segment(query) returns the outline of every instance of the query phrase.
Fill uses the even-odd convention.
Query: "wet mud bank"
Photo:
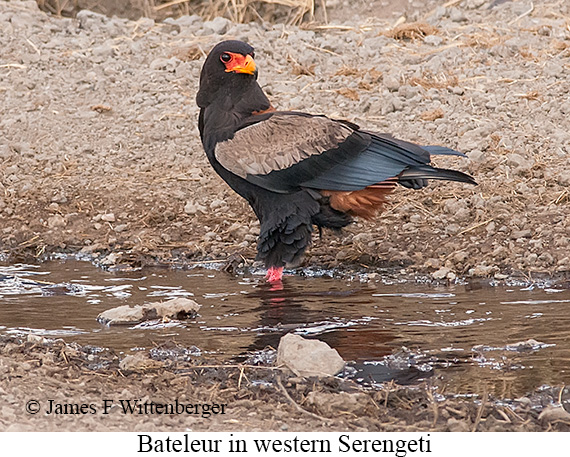
[[[281,290],[274,290],[263,281],[263,273],[237,276],[210,269],[170,270],[106,271],[87,263],[68,260],[37,265],[0,266],[0,386],[3,429],[154,430],[173,425],[196,430],[385,430],[567,430],[570,399],[567,382],[569,292],[565,287],[511,282],[510,286],[439,285],[382,277],[376,279],[286,276]],[[276,360],[282,336],[289,333],[326,342],[347,362],[340,375],[321,378],[296,376]],[[134,321],[107,326],[96,320],[113,309],[116,321],[121,323],[120,310],[154,309],[157,302],[176,304],[169,316],[140,312]],[[203,415],[196,413],[164,414],[154,411],[175,404],[194,405],[192,411],[226,404],[226,413]],[[125,412],[123,406],[136,401],[144,410],[140,413]],[[86,413],[52,413],[58,411],[85,409]],[[42,411],[29,413],[28,402]]]
[[[200,431],[302,431],[311,430],[344,431],[427,431],[514,431],[569,430],[569,414],[561,405],[562,401],[568,408],[569,388],[546,386],[531,394],[507,402],[484,393],[465,398],[448,393],[435,383],[426,382],[410,387],[388,384],[378,390],[366,389],[353,381],[336,378],[299,378],[275,367],[247,363],[236,365],[210,364],[206,361],[189,362],[177,357],[176,347],[162,348],[169,356],[159,359],[146,352],[135,365],[121,364],[118,356],[108,351],[36,338],[21,339],[1,337],[0,342],[0,376],[2,392],[2,412],[0,428],[5,431],[71,430],[75,431],[110,430],[148,431],[170,429]],[[162,414],[177,403],[193,407],[181,414]],[[148,405],[131,412],[122,408],[127,401]]]

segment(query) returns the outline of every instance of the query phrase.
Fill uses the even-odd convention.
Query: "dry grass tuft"
[[[234,22],[245,23],[252,21],[265,20],[271,21],[278,19],[290,24],[300,24],[304,19],[313,20],[315,11],[315,0],[309,0],[142,0],[148,7],[151,17],[177,17],[183,15],[197,14],[208,20],[219,16],[228,18]],[[324,2],[321,7],[325,7]]]
[[[434,74],[430,72],[424,72],[421,77],[411,77],[406,83],[413,86],[420,86],[426,89],[434,88],[439,89],[457,86],[459,81],[457,76],[449,74],[439,73],[441,74]]]
[[[533,49],[532,49],[528,47],[521,47],[518,52],[520,56],[526,60],[537,62],[541,61],[540,60],[540,57],[536,54],[534,53]]]
[[[103,113],[112,111],[112,107],[105,105],[101,104],[97,104],[90,107],[91,110],[94,111],[101,113]]]
[[[566,41],[562,41],[556,39],[552,40],[551,45],[556,51],[563,51],[570,48],[570,43]]]
[[[555,39],[551,42],[551,46],[555,52],[559,53],[564,57],[570,57],[570,43],[567,41],[560,41]],[[570,27],[569,25],[569,29],[570,31]]]
[[[487,49],[492,47],[498,45],[502,44],[508,37],[498,35],[498,34],[488,31],[483,32],[485,33],[474,33],[469,35],[460,45],[473,48],[482,48]]]
[[[344,64],[335,74],[335,76],[357,76],[362,74],[363,72],[360,70],[354,67],[349,66]]]
[[[382,72],[375,69],[376,68],[364,69],[360,69],[350,66],[344,65],[338,70],[337,70],[334,76],[340,76],[361,79],[358,84],[360,89],[367,90],[371,90],[374,86],[382,80],[383,74]]]
[[[425,121],[433,121],[444,117],[444,113],[443,109],[439,108],[435,108],[437,109],[430,110],[423,112],[420,116],[421,119]]]
[[[532,90],[532,91],[522,94],[514,94],[518,97],[529,100],[539,100],[541,97],[540,93],[536,90]]]
[[[182,61],[191,61],[198,60],[204,55],[204,51],[198,46],[194,45],[189,47],[179,48],[175,50],[172,54],[172,56],[177,58]]]
[[[159,20],[169,17],[177,17],[196,14],[207,20],[220,16],[228,18],[234,22],[245,23],[252,21],[266,20],[272,22],[285,22],[291,24],[299,24],[305,21],[313,21],[315,12],[315,0],[128,0],[124,1],[102,0],[36,0],[41,10],[60,16],[74,17],[81,9],[87,9],[110,16],[117,15],[131,19],[137,19],[141,17],[148,17]],[[319,6],[326,18],[326,9],[325,0],[321,0]]]
[[[358,92],[356,90],[348,88],[341,88],[336,90],[336,92],[345,97],[355,101],[359,101],[360,100],[360,96]]]
[[[413,22],[411,23],[407,23],[401,24],[389,31],[385,32],[385,36],[399,40],[408,40],[421,39],[428,35],[437,34],[437,28],[427,23],[421,22]]]
[[[306,75],[309,76],[315,76],[315,70],[316,66],[315,64],[309,65],[305,65],[297,61],[294,57],[289,54],[287,57],[287,61],[292,65],[292,73],[296,76]]]
[[[490,136],[490,142],[489,147],[488,149],[494,152],[498,155],[505,155],[514,152],[502,146],[502,136],[497,133],[492,133]]]
[[[344,65],[337,70],[334,76],[340,76],[347,77],[354,80],[354,79],[358,80],[358,89],[365,91],[373,90],[378,83],[382,80],[383,73],[374,68],[366,69],[360,69],[350,66]],[[345,88],[337,90],[337,92],[346,97],[354,100],[359,100],[360,98],[358,92],[352,89]]]

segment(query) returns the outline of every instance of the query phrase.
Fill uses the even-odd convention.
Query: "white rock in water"
[[[446,267],[441,267],[440,269],[435,272],[432,273],[432,277],[437,280],[443,279],[446,278],[451,271],[451,269]]]
[[[193,316],[197,313],[201,306],[193,300],[181,297],[163,302],[157,302],[141,305],[136,305],[133,307],[125,305],[107,310],[98,315],[97,320],[102,323],[108,325],[124,325],[137,324],[146,320],[161,319],[176,319],[181,320]]]
[[[128,305],[125,305],[107,310],[99,314],[97,318],[98,321],[104,324],[111,325],[132,324],[141,322],[143,319],[143,310],[141,306],[132,307]]]
[[[344,367],[345,363],[336,350],[331,348],[324,342],[317,340],[309,340],[295,334],[289,333],[281,338],[277,355],[277,364],[286,366],[298,376],[310,377],[311,376],[333,376],[340,372]]]

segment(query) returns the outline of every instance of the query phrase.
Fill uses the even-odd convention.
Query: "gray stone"
[[[155,70],[163,70],[173,72],[175,71],[180,61],[174,57],[168,58],[160,57],[153,60],[149,65],[150,69]]]
[[[80,28],[87,30],[91,30],[96,29],[101,25],[107,22],[108,20],[107,16],[84,9],[78,12],[76,17],[79,22]]]
[[[10,20],[11,24],[16,28],[24,28],[31,27],[37,24],[37,18],[30,14],[26,12],[22,12],[13,16]]]
[[[461,229],[461,227],[457,224],[451,223],[453,224],[448,224],[445,228],[445,232],[448,234],[453,235],[458,233]]]
[[[196,15],[190,15],[192,16],[185,15],[173,20],[170,18],[165,19],[164,23],[165,22],[169,23],[171,21],[175,24],[179,25],[181,27],[190,27],[202,22],[202,18],[200,16]]]
[[[465,93],[465,89],[462,87],[456,86],[454,86],[450,89],[453,94],[458,95],[462,95]]]
[[[437,46],[441,45],[443,41],[443,38],[437,35],[428,35],[424,38],[423,42],[429,45],[436,46]]]
[[[420,87],[416,86],[404,85],[398,89],[398,95],[406,99],[411,99],[419,94],[420,94],[421,90]]]
[[[468,220],[469,218],[470,220],[471,212],[468,208],[460,208],[455,214],[454,216],[455,220],[463,222]]]
[[[565,70],[563,66],[558,63],[554,62],[547,61],[544,67],[544,74],[548,76],[555,77],[561,77],[565,74]]]
[[[108,213],[106,214],[102,214],[99,219],[105,222],[114,222],[116,219],[114,213]]]
[[[48,227],[53,228],[60,228],[65,226],[66,225],[66,221],[64,217],[59,214],[56,214],[50,217],[49,216],[47,223],[48,223]]]
[[[336,350],[331,348],[324,342],[317,340],[308,340],[298,335],[290,333],[281,338],[278,349],[277,358],[277,364],[286,366],[298,376],[310,377],[311,376],[333,376],[339,373],[344,367],[345,363]]]
[[[387,100],[382,104],[381,109],[381,114],[384,115],[394,112],[395,110],[394,103],[393,105],[392,100]]]
[[[460,199],[451,198],[444,201],[444,211],[449,214],[455,214],[461,211],[462,210],[467,209],[467,204],[465,200],[461,199]]]
[[[399,88],[401,84],[401,80],[400,75],[393,73],[388,73],[384,75],[383,79],[383,83],[386,89],[387,89],[392,92],[397,91]]]
[[[451,21],[456,22],[462,22],[467,20],[467,18],[465,14],[465,12],[460,9],[456,8],[451,8],[449,15]]]
[[[437,280],[439,280],[443,279],[447,277],[450,272],[451,274],[451,269],[446,267],[443,267],[441,268],[435,272],[432,273],[432,277]]]
[[[208,210],[207,209],[206,207],[194,202],[189,201],[188,203],[187,201],[185,206],[184,204],[184,212],[187,214],[193,215],[199,213],[204,213]]]
[[[470,9],[477,9],[484,5],[487,1],[488,0],[467,0],[464,4],[465,8]]]
[[[466,421],[458,420],[452,417],[447,420],[447,427],[450,432],[466,432],[470,431],[469,427]]]
[[[142,322],[143,318],[143,309],[139,306],[132,307],[128,305],[124,305],[103,312],[98,315],[97,320],[102,323],[109,325],[125,325]]]
[[[227,31],[231,23],[228,19],[221,17],[217,17],[210,21],[204,22],[204,27],[210,29],[214,33],[220,35],[224,35]]]
[[[157,360],[150,359],[145,352],[138,352],[133,355],[127,355],[119,364],[119,369],[126,371],[143,371],[161,368],[163,367],[164,363]]]
[[[112,57],[113,56],[115,52],[112,46],[108,43],[104,43],[104,44],[94,47],[92,51],[93,55],[94,56],[104,58]]]
[[[532,237],[532,233],[531,230],[527,229],[525,230],[521,230],[513,231],[511,235],[512,240],[513,239],[526,238],[530,238]]]
[[[558,422],[559,421],[566,422],[570,422],[570,414],[560,405],[548,405],[540,414],[538,417],[538,420],[544,423]]]
[[[514,174],[523,174],[529,172],[534,164],[534,158],[526,158],[519,154],[515,153],[507,154],[507,165],[508,165],[514,168]]]
[[[554,257],[548,252],[543,252],[537,259],[547,264],[548,265],[552,265],[554,262]]]
[[[374,236],[373,234],[368,232],[369,233],[363,232],[365,233],[360,233],[355,235],[353,238],[353,242],[364,243],[368,243],[374,240]]]
[[[479,265],[475,267],[470,269],[468,273],[470,276],[481,277],[485,277],[492,276],[499,269],[495,266],[491,265],[492,266],[484,265]]]
[[[558,175],[557,180],[557,181],[560,185],[570,187],[570,171],[564,171]]]
[[[438,21],[447,15],[447,8],[443,6],[438,6],[433,14],[429,17],[430,22],[434,22]]]
[[[102,323],[108,325],[127,325],[139,323],[147,320],[158,319],[185,319],[191,316],[195,316],[201,306],[193,300],[181,297],[163,302],[155,302],[142,305],[136,305],[133,307],[125,305],[107,310],[98,315],[97,320]]]

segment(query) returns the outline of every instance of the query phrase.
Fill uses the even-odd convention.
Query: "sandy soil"
[[[148,18],[132,21],[81,11],[76,19],[52,17],[38,10],[35,2],[0,2],[0,249],[6,261],[41,259],[53,253],[79,254],[106,266],[170,264],[233,259],[251,266],[258,224],[249,208],[209,168],[198,138],[194,98],[204,52],[223,38],[245,38],[256,46],[261,83],[276,106],[339,117],[419,143],[448,145],[467,153],[469,159],[437,158],[436,164],[472,173],[480,185],[435,184],[420,192],[401,189],[393,196],[390,209],[375,222],[356,222],[340,235],[326,234],[309,252],[305,265],[365,269],[371,273],[389,268],[405,277],[423,273],[444,281],[460,277],[568,279],[570,270],[570,140],[569,101],[570,8],[566,3],[546,4],[512,1],[489,8],[490,1],[466,0],[452,7],[420,10],[409,17],[429,23],[390,35],[396,11],[389,19],[367,15],[364,9],[350,19],[338,12],[329,26],[237,25],[221,19],[206,23],[196,16],[158,24]],[[247,380],[266,379],[268,384],[246,385],[237,368],[211,368],[195,383],[196,369],[182,373],[175,362],[131,372],[120,369],[115,355],[106,355],[112,361],[95,371],[86,368],[84,348],[67,349],[59,343],[3,341],[0,348],[1,429],[158,429],[170,424],[204,430],[282,429],[381,430],[402,428],[450,430],[491,429],[533,430],[567,427],[567,416],[538,416],[547,404],[557,401],[557,392],[532,394],[515,413],[457,398],[435,403],[430,388],[361,392],[329,380],[313,383],[282,380],[288,399],[271,370],[246,370]],[[50,421],[21,413],[24,403],[33,396],[44,403],[48,398],[98,402],[105,395],[143,397],[228,402],[232,414],[187,422],[188,418],[154,416],[127,422],[119,412],[102,421],[93,416],[63,416]],[[299,411],[297,405],[327,420]]]

